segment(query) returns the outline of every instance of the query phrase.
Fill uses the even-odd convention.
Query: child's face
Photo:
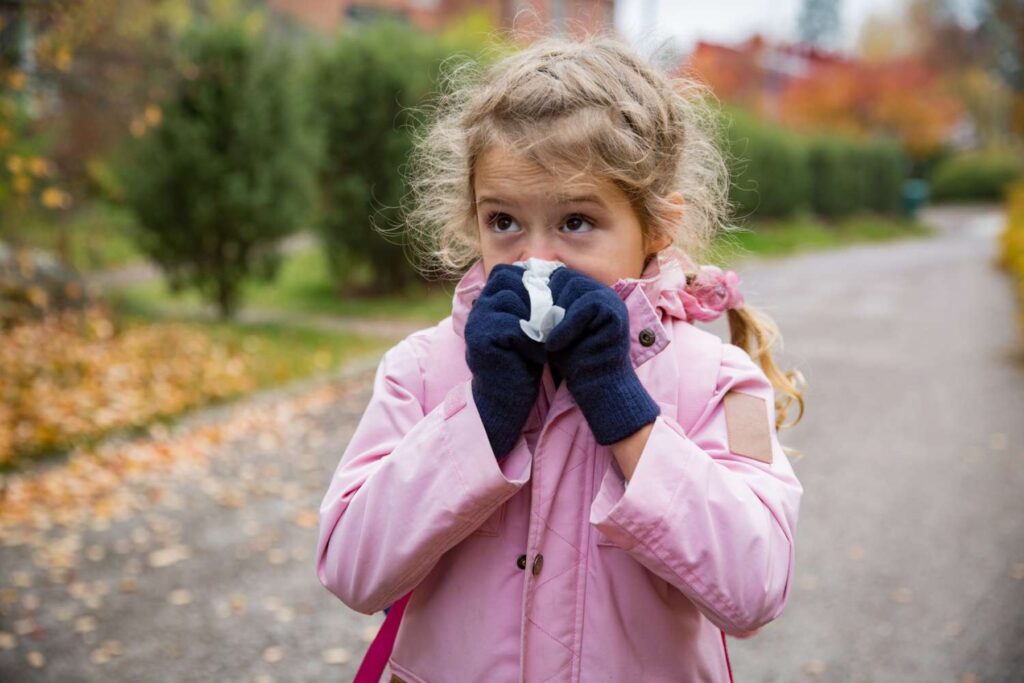
[[[473,180],[482,257],[486,275],[497,264],[509,264],[532,257],[561,262],[609,286],[623,278],[635,278],[641,275],[646,257],[669,245],[670,239],[665,237],[654,244],[645,244],[641,224],[627,197],[614,183],[602,178],[578,178],[571,181],[551,174],[520,156],[492,147],[478,159]]]

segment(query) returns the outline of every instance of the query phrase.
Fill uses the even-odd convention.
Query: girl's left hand
[[[630,356],[629,314],[626,305],[613,289],[584,274],[566,267],[555,269],[549,281],[554,304],[566,309],[564,319],[549,333],[545,345],[549,362],[558,369],[588,422],[598,444],[609,445],[628,437],[656,419],[661,410],[642,385],[634,370]]]

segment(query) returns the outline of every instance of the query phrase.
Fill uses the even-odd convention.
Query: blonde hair
[[[705,85],[693,78],[671,78],[659,72],[613,34],[602,32],[579,38],[544,37],[484,68],[467,60],[442,73],[440,93],[434,103],[420,108],[429,115],[428,124],[414,131],[414,144],[407,175],[412,203],[401,225],[422,257],[417,265],[425,276],[456,278],[481,255],[472,177],[475,163],[492,145],[510,148],[550,172],[590,173],[614,182],[628,197],[642,224],[646,244],[667,237],[697,263],[708,256],[717,233],[730,230],[729,169],[717,142],[719,120],[713,96]],[[771,358],[770,348],[779,338],[778,329],[768,316],[748,306],[728,311],[732,343],[744,348],[762,368],[776,390],[776,426],[793,426],[804,414],[799,372],[782,373]],[[784,425],[785,413],[794,400],[801,412],[791,425]],[[678,205],[666,199],[671,192],[682,194],[685,207],[680,221]]]

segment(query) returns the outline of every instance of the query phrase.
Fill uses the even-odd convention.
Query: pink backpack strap
[[[412,595],[412,590],[389,607],[384,621],[367,651],[354,679],[354,683],[378,683],[391,656],[401,621],[407,605]],[[435,374],[436,370],[443,367],[442,359],[434,357],[442,352],[439,337],[447,331],[442,320],[442,325],[431,337],[428,356],[424,369],[425,396],[427,404],[424,408],[429,412],[434,406],[438,393],[442,387]]]
[[[387,615],[374,640],[369,647],[354,679],[354,683],[378,683],[389,660],[394,646],[402,616],[413,591],[411,591],[389,608]]]

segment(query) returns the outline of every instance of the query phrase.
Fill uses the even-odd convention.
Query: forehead
[[[569,164],[545,166],[522,155],[503,147],[493,147],[486,150],[478,159],[474,167],[473,182],[477,196],[495,196],[538,194],[555,199],[590,194],[601,196],[609,201],[615,201],[618,188],[608,180],[579,169],[572,169]]]

